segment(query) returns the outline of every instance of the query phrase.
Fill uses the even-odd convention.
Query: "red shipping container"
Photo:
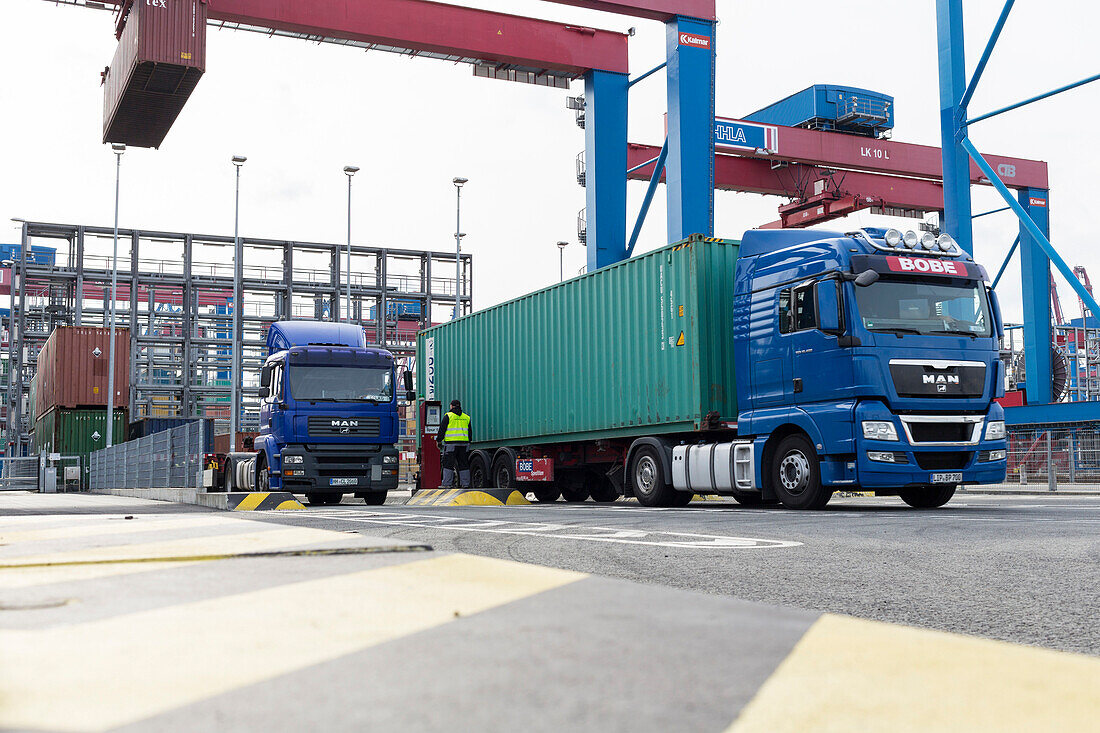
[[[38,356],[38,370],[37,402],[40,415],[56,407],[73,408],[106,406],[108,382],[109,346],[109,328],[57,327],[51,334]],[[129,401],[129,329],[116,327],[114,398],[114,407],[127,408]]]
[[[131,0],[121,9],[124,17],[119,46],[104,79],[104,143],[121,143],[137,147],[159,147],[204,73],[206,52],[207,0]]]

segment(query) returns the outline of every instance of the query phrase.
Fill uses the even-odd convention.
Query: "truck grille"
[[[380,433],[380,417],[347,418],[337,417],[325,417],[311,416],[308,421],[308,428],[310,436],[353,437],[378,437]]]
[[[889,367],[896,391],[900,397],[974,398],[982,396],[985,386],[986,368],[984,364],[968,362],[932,362],[924,363],[914,360],[892,360]]]
[[[962,423],[910,423],[909,427],[912,438],[915,443],[963,443],[972,441],[974,424]]]
[[[966,452],[952,451],[950,452],[915,452],[916,463],[920,469],[933,471],[940,470],[962,470],[970,463],[974,452]]]

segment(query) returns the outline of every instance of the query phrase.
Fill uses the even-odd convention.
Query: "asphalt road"
[[[427,543],[437,549],[500,558],[777,605],[857,616],[1095,655],[1100,654],[1100,627],[1094,615],[1100,604],[1100,497],[964,496],[941,509],[917,511],[892,498],[835,498],[824,512],[794,512],[778,508],[748,509],[726,502],[699,502],[682,509],[648,509],[633,503],[536,505],[516,507],[368,507],[348,496],[342,506],[253,515],[265,521],[341,530]]]

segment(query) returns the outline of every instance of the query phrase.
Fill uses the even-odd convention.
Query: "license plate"
[[[950,483],[961,483],[962,479],[962,473],[933,473],[931,476],[931,483],[935,484]]]
[[[330,479],[330,486],[354,486],[358,485],[358,478],[351,477],[353,478],[334,478]]]

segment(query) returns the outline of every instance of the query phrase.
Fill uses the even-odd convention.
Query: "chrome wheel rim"
[[[807,489],[810,478],[810,464],[803,452],[795,450],[788,453],[782,460],[779,467],[779,479],[785,490],[792,495],[799,495]]]
[[[643,493],[650,494],[654,489],[656,484],[657,472],[656,462],[651,456],[646,455],[639,460],[636,468],[635,477],[635,484]]]

